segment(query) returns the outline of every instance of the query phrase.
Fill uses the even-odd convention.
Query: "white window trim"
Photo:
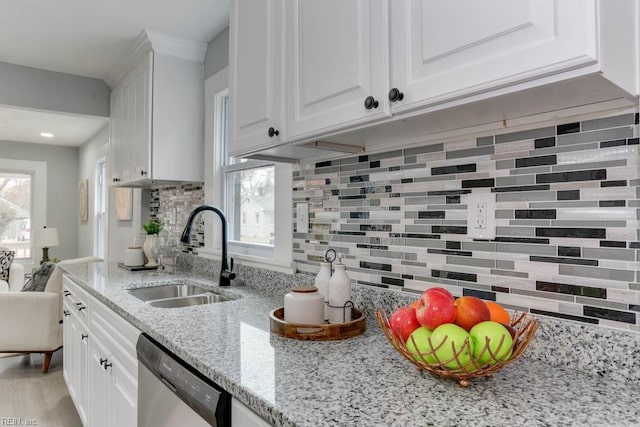
[[[93,246],[94,254],[99,255],[101,251],[103,258],[106,258],[108,250],[108,234],[109,224],[108,211],[109,187],[106,181],[108,174],[108,165],[106,157],[100,157],[95,164],[94,193],[94,210],[92,218],[94,222],[93,230],[94,248]],[[104,192],[102,196],[104,199],[104,216],[103,220],[104,232],[102,236],[99,236],[99,232],[97,220],[99,205],[99,195],[97,189],[97,185],[103,185]],[[100,168],[100,164],[104,164],[104,172],[103,176],[104,184],[99,184]],[[102,237],[102,248],[99,248],[99,244]]]
[[[39,161],[32,161],[9,159],[0,158],[0,169],[4,171],[28,174],[32,176],[31,215],[30,225],[32,230],[31,241],[31,258],[16,259],[16,261],[24,265],[34,264],[38,256],[42,251],[42,247],[36,247],[33,231],[40,229],[46,225],[47,213],[47,163]]]
[[[262,165],[260,166],[274,165],[275,194],[274,203],[276,208],[274,230],[276,242],[273,247],[264,245],[230,242],[228,247],[229,255],[242,264],[289,273],[295,272],[295,267],[292,263],[292,164],[261,161],[251,161],[251,166]],[[204,197],[205,203],[220,207],[225,206],[225,191],[222,167],[225,155],[222,145],[217,139],[219,135],[220,112],[217,107],[219,98],[228,92],[228,66],[205,80],[205,174]],[[212,215],[205,215],[205,247],[198,250],[199,255],[206,258],[218,258],[220,254],[220,225],[217,218]],[[247,168],[247,164],[227,166],[227,171]]]

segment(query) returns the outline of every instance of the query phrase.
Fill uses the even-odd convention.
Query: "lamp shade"
[[[45,227],[41,229],[36,237],[36,240],[41,247],[54,247],[59,245],[59,240],[58,235],[57,228],[51,227]]]

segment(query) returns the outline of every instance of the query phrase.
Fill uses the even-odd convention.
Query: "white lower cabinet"
[[[267,427],[271,425],[254,412],[238,400],[236,398],[232,398],[231,408],[232,416],[232,420],[231,427]]]
[[[65,286],[63,293],[63,375],[68,387],[70,395],[75,404],[80,418],[85,425],[87,424],[88,400],[87,402],[88,378],[87,368],[88,364],[88,340],[89,336],[87,322],[87,294],[78,288]]]
[[[84,425],[94,427],[106,426],[135,427],[137,423],[137,359],[135,347],[140,331],[99,301],[87,294],[67,277],[64,277],[64,335],[63,339],[64,363],[63,372],[69,391]]]

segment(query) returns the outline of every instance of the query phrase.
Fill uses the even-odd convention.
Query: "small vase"
[[[143,245],[143,250],[147,259],[147,264],[146,262],[145,267],[158,267],[156,256],[155,258],[155,249],[158,244],[158,234],[150,234],[147,235]]]

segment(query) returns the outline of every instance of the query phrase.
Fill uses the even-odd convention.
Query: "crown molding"
[[[117,64],[108,74],[105,79],[106,82],[112,89],[118,84],[126,74],[130,72],[148,52],[152,52],[175,57],[190,61],[203,63],[205,58],[207,47],[207,43],[173,37],[151,30],[143,30],[138,36],[131,47],[120,59]]]

